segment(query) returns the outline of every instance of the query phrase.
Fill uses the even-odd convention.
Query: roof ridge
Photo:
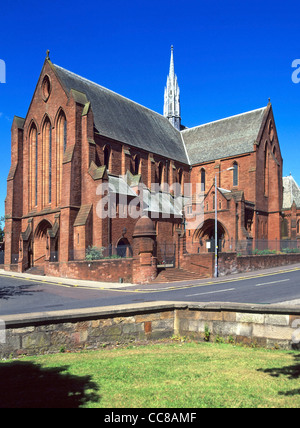
[[[252,113],[257,112],[261,110],[264,110],[268,107],[266,106],[264,107],[263,107],[249,111],[242,113],[230,116],[203,124],[190,128],[188,128],[184,130],[181,131],[182,134],[188,132],[192,130],[198,129],[198,128],[207,126],[208,125],[224,121],[246,115]]]
[[[77,74],[60,66],[56,64],[52,64],[61,70],[70,74],[77,78],[81,79],[81,80],[94,85],[96,86],[105,92],[111,93],[135,105],[153,113],[161,118],[166,119],[167,122],[170,122],[163,115],[149,108],[118,93],[99,84],[95,82]],[[180,131],[175,130],[178,132]]]

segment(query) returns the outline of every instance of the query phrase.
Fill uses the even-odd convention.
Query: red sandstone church
[[[257,240],[280,241],[283,226],[282,210],[283,200],[282,159],[271,102],[262,108],[188,129],[181,124],[180,95],[174,64],[172,47],[169,74],[165,90],[164,115],[159,114],[51,62],[48,51],[26,118],[15,117],[12,126],[11,166],[7,183],[5,238],[5,264],[10,269],[17,263],[21,271],[37,266],[66,263],[76,260],[93,259],[93,251],[99,251],[101,257],[131,257],[134,253],[134,238],[140,234],[140,216],[152,218],[153,230],[148,230],[154,242],[153,253],[161,265],[175,263],[176,245],[181,241],[185,252],[196,254],[214,251],[215,213],[217,207],[219,251],[236,251],[254,248]],[[188,217],[201,204],[201,215],[198,223],[188,223]],[[154,197],[153,184],[159,185],[159,190]],[[190,182],[189,194],[184,193]]]

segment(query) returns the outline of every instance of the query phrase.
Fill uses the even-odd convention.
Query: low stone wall
[[[240,342],[249,345],[290,349],[298,347],[296,338],[300,339],[300,308],[285,308],[276,306],[212,303],[199,304],[159,302],[158,303],[136,304],[122,306],[82,309],[74,311],[61,311],[45,313],[25,314],[6,316],[2,317],[1,324],[5,326],[5,341],[0,334],[0,358],[16,357],[23,354],[30,355],[45,353],[53,353],[68,350],[73,351],[81,349],[96,349],[108,344],[123,343],[145,340],[154,340],[170,338],[174,335],[180,335],[202,340],[208,339],[212,341],[219,339],[232,342]]]
[[[219,276],[224,276],[230,274],[239,273],[271,268],[290,265],[300,263],[300,254],[277,254],[265,255],[237,256],[237,253],[220,253],[218,260],[218,266]]]

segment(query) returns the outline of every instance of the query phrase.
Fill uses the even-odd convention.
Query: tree
[[[5,222],[5,217],[3,216],[1,217],[0,218],[0,242],[3,242],[4,238],[4,225],[1,224]]]

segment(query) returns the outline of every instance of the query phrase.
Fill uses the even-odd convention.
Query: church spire
[[[174,53],[173,55],[174,49],[173,44],[171,47],[171,56],[170,65],[169,76],[174,79],[175,75],[174,58]]]
[[[178,131],[181,127],[180,106],[180,92],[174,66],[174,49],[171,45],[171,54],[169,74],[167,78],[167,84],[165,88],[164,101],[164,115]]]

